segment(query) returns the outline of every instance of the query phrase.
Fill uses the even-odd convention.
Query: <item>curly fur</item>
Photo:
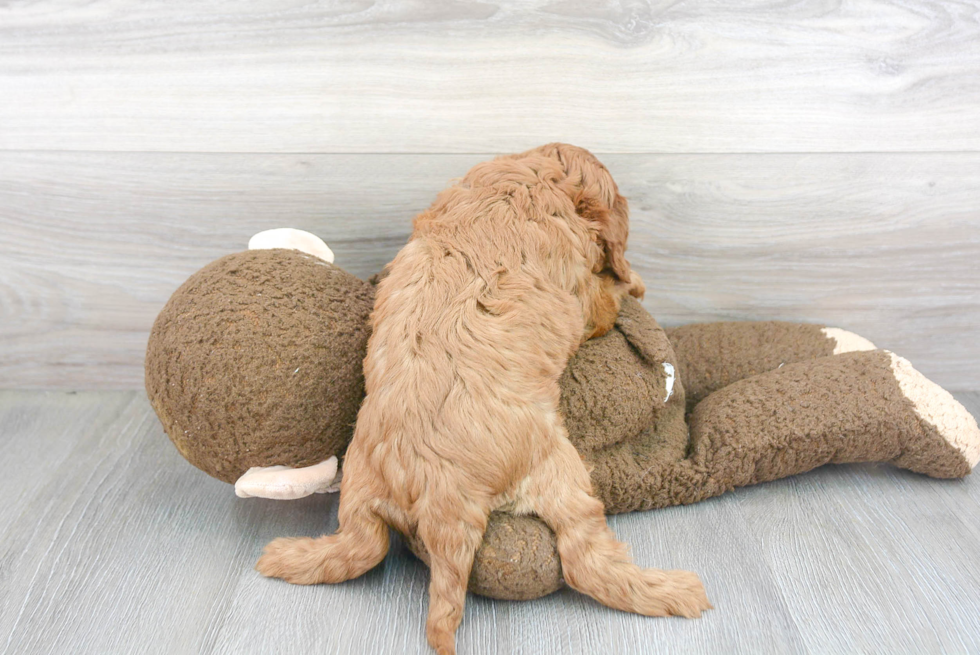
[[[570,585],[611,607],[653,616],[677,614],[693,618],[711,606],[695,573],[637,568],[606,524],[602,504],[593,496],[586,466],[569,441],[558,410],[559,378],[571,354],[586,339],[611,329],[624,293],[642,297],[644,286],[625,258],[628,229],[628,206],[605,167],[586,150],[562,144],[554,144],[477,165],[415,219],[412,239],[396,256],[378,287],[365,366],[366,395],[345,460],[337,533],[315,539],[278,539],[269,544],[257,565],[259,572],[298,584],[335,583],[360,575],[383,560],[388,547],[388,526],[420,538],[429,554],[432,571],[427,636],[438,653],[455,653],[455,632],[461,620],[470,569],[490,512],[503,506],[516,513],[536,513],[555,531],[565,578]]]

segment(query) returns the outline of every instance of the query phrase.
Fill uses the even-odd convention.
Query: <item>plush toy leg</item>
[[[872,350],[876,347],[869,341],[851,332],[812,324],[801,324],[773,321],[758,322],[724,322],[686,325],[665,330],[677,356],[680,375],[687,393],[687,405],[689,410],[711,393],[737,381],[797,362],[845,352]]]
[[[827,463],[884,461],[932,477],[951,478],[966,476],[980,459],[980,431],[975,420],[950,394],[915,371],[905,359],[881,350],[844,354],[791,365],[731,384],[703,400],[690,416],[692,466],[708,474],[715,492],[804,472]],[[691,500],[700,500],[697,492]]]
[[[732,383],[706,397],[689,415],[689,444],[686,458],[672,457],[669,449],[639,451],[604,457],[595,464],[599,479],[612,481],[629,494],[606,490],[602,495],[615,497],[615,512],[644,510],[698,502],[738,487],[804,472],[827,463],[860,462],[885,462],[934,477],[947,478],[966,476],[980,459],[980,432],[973,417],[947,392],[918,373],[906,360],[886,351],[874,350],[839,354],[791,364]]]

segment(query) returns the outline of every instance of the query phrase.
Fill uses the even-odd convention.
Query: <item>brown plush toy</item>
[[[613,331],[585,343],[571,359],[562,378],[561,410],[572,442],[590,466],[594,491],[610,514],[696,502],[738,487],[801,473],[826,463],[882,461],[933,477],[963,477],[980,461],[980,431],[975,420],[950,394],[918,373],[907,361],[841,329],[776,322],[694,324],[664,331],[636,300],[626,299]],[[278,231],[257,236],[249,246],[274,249],[247,251],[222,258],[193,275],[171,298],[154,325],[146,355],[146,392],[170,437],[187,460],[211,475],[235,484],[238,495],[291,498],[331,489],[363,392],[360,363],[365,353],[374,288],[327,262],[333,254],[311,234]],[[537,517],[493,513],[470,578],[470,591],[500,599],[530,599],[550,593],[563,585],[554,534]],[[408,543],[425,560],[419,543]]]

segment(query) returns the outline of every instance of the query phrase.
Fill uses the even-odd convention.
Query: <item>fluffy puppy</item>
[[[263,574],[299,584],[337,583],[362,574],[382,561],[389,547],[388,526],[421,539],[430,556],[431,576],[427,637],[438,654],[455,653],[455,632],[461,620],[471,566],[491,511],[504,507],[516,513],[535,513],[555,531],[566,583],[611,607],[652,616],[679,615],[694,617],[710,607],[700,580],[692,572],[639,569],[607,526],[601,502],[592,495],[589,474],[568,437],[559,413],[559,378],[571,355],[584,340],[611,329],[624,293],[643,296],[644,286],[625,258],[628,224],[628,206],[605,167],[586,150],[563,144],[552,144],[478,165],[415,219],[413,236],[388,267],[388,275],[378,286],[364,371],[367,392],[345,460],[337,533],[319,538],[277,539],[268,545],[256,568]]]

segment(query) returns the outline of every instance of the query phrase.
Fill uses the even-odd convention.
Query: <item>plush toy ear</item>
[[[298,250],[317,257],[329,263],[334,263],[334,254],[322,239],[308,232],[293,228],[276,228],[257,233],[250,238],[248,245],[248,250],[279,249],[291,249]]]
[[[335,455],[322,462],[312,466],[297,468],[284,466],[252,467],[235,482],[235,491],[237,496],[243,498],[257,497],[270,499],[287,500],[302,498],[315,493],[327,493],[339,491],[338,459]]]
[[[645,287],[641,279],[631,268],[625,256],[629,229],[628,224],[629,213],[627,199],[617,193],[612,208],[606,207],[597,197],[581,194],[576,200],[576,212],[595,226],[598,242],[603,251],[603,260],[599,263],[597,272],[611,273],[617,280],[630,286],[630,295],[642,299],[645,292]]]

